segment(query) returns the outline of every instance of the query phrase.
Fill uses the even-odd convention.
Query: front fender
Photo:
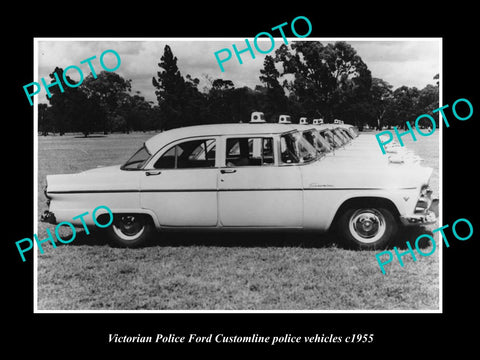
[[[304,227],[307,229],[312,229],[324,231],[328,231],[331,227],[335,220],[344,210],[350,206],[364,206],[368,207],[373,205],[386,207],[390,209],[396,217],[403,216],[409,212],[409,208],[414,208],[418,193],[417,188],[409,189],[399,189],[387,191],[383,189],[336,189],[310,190],[305,191],[305,212]]]

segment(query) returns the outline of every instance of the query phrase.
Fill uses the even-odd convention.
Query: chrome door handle
[[[146,171],[145,175],[148,176],[157,175],[161,174],[161,171],[159,170],[150,170]]]
[[[235,173],[236,171],[236,169],[222,169],[219,171],[223,174],[228,173]]]

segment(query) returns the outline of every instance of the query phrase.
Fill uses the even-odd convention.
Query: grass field
[[[387,266],[387,275],[382,275],[375,258],[376,251],[353,251],[337,246],[335,234],[325,235],[277,232],[231,233],[161,233],[145,247],[138,249],[123,249],[111,247],[97,232],[86,236],[79,228],[76,238],[71,244],[46,248],[44,255],[38,254],[38,310],[45,310],[270,310],[437,310],[439,306],[439,251],[428,257],[419,257],[415,263],[407,255],[403,269],[396,261]],[[95,167],[121,163],[152,134],[135,133],[86,138],[71,136],[39,136],[38,163],[38,215],[47,208],[42,190],[46,174],[77,172]],[[438,196],[438,132],[431,136],[408,142],[407,146],[425,159],[425,165],[434,167],[432,182],[434,196]],[[426,229],[415,228],[402,231],[394,245],[404,249],[406,240],[413,241],[420,232],[439,227],[433,225]],[[47,226],[53,232],[54,226],[39,222],[37,233],[40,239],[45,238]]]

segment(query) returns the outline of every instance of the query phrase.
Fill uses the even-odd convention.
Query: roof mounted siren
[[[265,117],[263,112],[252,112],[251,117],[250,123],[264,123],[266,122]]]
[[[313,119],[313,124],[316,125],[324,124],[324,120],[322,119]]]
[[[291,117],[288,115],[280,115],[279,118],[279,123],[284,124],[289,124],[293,123],[291,121]]]
[[[305,117],[301,117],[299,120],[299,124],[303,125],[307,125],[309,124],[307,118]]]

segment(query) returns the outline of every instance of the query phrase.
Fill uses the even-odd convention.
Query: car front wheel
[[[382,249],[386,247],[396,232],[397,228],[397,223],[394,217],[390,211],[384,208],[363,207],[350,209],[343,213],[339,220],[338,229],[342,238],[348,247],[360,249]]]
[[[114,220],[112,224],[108,229],[110,238],[112,239],[115,245],[122,247],[138,247],[144,244],[151,235],[153,231],[153,225],[146,216],[139,214],[118,214],[114,216]]]

